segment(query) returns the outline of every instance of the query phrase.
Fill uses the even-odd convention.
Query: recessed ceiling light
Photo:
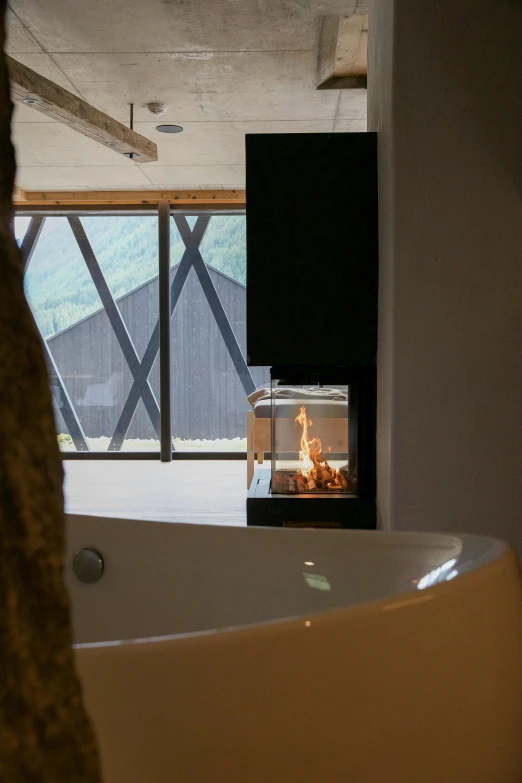
[[[34,98],[25,98],[24,100],[23,98],[23,103],[29,105],[34,105],[38,103],[38,101]]]
[[[106,141],[106,146],[110,147],[114,147],[118,146],[118,142],[114,141],[108,141],[107,143]]]
[[[179,133],[183,131],[183,127],[178,125],[168,124],[164,124],[156,126],[156,130],[163,133]]]

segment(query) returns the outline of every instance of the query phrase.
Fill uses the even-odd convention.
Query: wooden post
[[[254,423],[255,423],[253,410],[249,410],[246,415],[247,421],[247,488],[249,488],[253,478],[254,472]]]
[[[172,461],[171,404],[171,353],[170,349],[171,339],[170,257],[170,201],[161,199],[158,204],[159,278],[159,332],[160,340],[159,345],[160,367],[160,429],[161,433],[160,454],[162,463]]]

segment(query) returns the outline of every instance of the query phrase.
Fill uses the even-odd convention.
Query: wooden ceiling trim
[[[181,191],[175,190],[159,191],[69,191],[65,192],[45,191],[24,191],[25,200],[16,203],[23,204],[24,208],[52,206],[119,206],[157,205],[160,200],[167,199],[171,202],[171,208],[188,207],[192,209],[214,207],[240,209],[245,208],[246,200],[245,190],[187,190]]]
[[[25,202],[26,200],[26,193],[23,189],[16,185],[15,184],[13,191],[12,198],[14,203]]]

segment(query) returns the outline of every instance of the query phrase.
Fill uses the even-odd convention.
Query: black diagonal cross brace
[[[42,338],[50,379],[51,389],[57,406],[60,410],[65,423],[77,451],[89,451],[84,431],[79,420],[62,378],[52,355],[47,341]],[[24,264],[24,274],[27,272],[35,247],[45,222],[45,216],[34,216],[31,220],[25,234],[20,248]]]
[[[68,220],[97,291],[124,357],[135,381],[140,372],[141,363],[124,321],[93,251],[79,217],[69,217]],[[147,379],[141,390],[141,395],[150,419],[158,437],[160,437],[160,414],[159,407],[149,382]]]
[[[174,219],[185,246],[183,256],[171,284],[171,317],[173,313],[191,268],[193,266],[231,357],[246,394],[252,393],[256,388],[222,304],[199,250],[200,245],[210,220],[210,216],[198,217],[192,232],[185,217],[177,214]],[[159,348],[159,320],[154,328],[148,345],[143,357],[138,375],[135,378],[116,427],[114,435],[108,449],[117,452],[121,447],[158,352]]]
[[[37,242],[39,238],[45,222],[45,216],[33,216],[30,220],[21,244],[20,249],[24,264],[24,274],[26,272],[32,257]]]
[[[251,394],[255,389],[255,385],[223,306],[200,252],[199,243],[193,257],[192,263],[219,329],[243,387],[246,395]],[[179,232],[184,243],[190,242],[191,232],[185,216],[175,214],[174,219]]]

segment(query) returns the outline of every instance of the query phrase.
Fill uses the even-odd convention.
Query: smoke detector
[[[157,102],[151,102],[145,105],[149,112],[155,116],[159,116],[163,115],[166,111],[166,107],[164,104]]]

